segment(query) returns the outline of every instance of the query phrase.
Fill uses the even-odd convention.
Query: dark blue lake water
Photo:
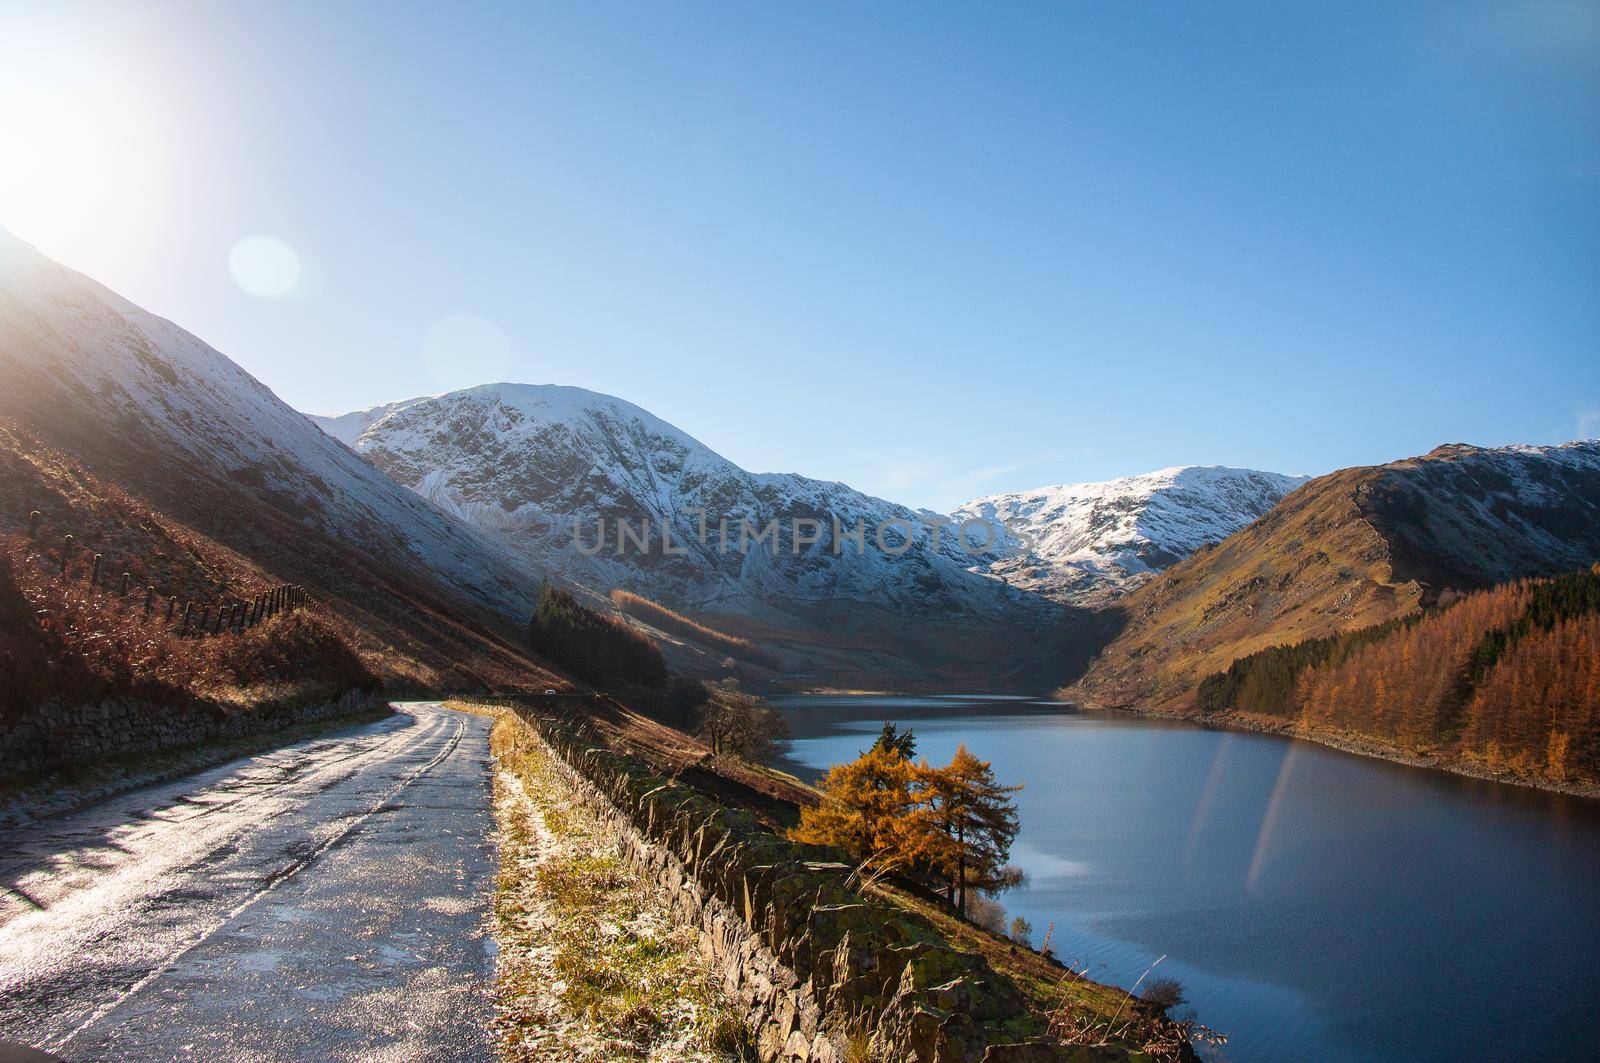
[[[1053,921],[1055,954],[1100,980],[1127,986],[1164,955],[1154,974],[1180,980],[1200,1020],[1230,1037],[1224,1057],[1232,1060],[1593,1059],[1600,1048],[1600,804],[1344,754],[1311,743],[1117,715],[1077,714],[1025,699],[956,697],[779,697],[796,736],[784,767],[809,780],[865,749],[886,719],[915,730],[919,755],[944,763],[960,742],[993,765],[1001,781],[1026,784],[1017,798],[1022,827],[1012,858],[1030,874],[1026,885],[999,898],[1007,910],[1033,923],[1035,945]]]

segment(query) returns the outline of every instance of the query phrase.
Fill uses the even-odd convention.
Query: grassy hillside
[[[1204,676],[1227,667],[1234,658],[1281,643],[1296,642],[1386,620],[1419,609],[1429,590],[1417,581],[1401,578],[1392,567],[1388,543],[1358,507],[1358,491],[1372,479],[1372,470],[1352,468],[1301,486],[1265,517],[1213,547],[1203,549],[1134,592],[1118,607],[1126,626],[1067,694],[1086,701],[1113,705],[1183,703]]]
[[[725,633],[698,622],[640,595],[618,589],[610,593],[611,602],[622,612],[667,633],[681,637],[715,652],[775,671],[782,671],[782,661],[750,640]]]
[[[118,578],[126,570],[137,587],[153,586],[158,595],[205,603],[249,596],[281,583],[304,583],[325,607],[317,619],[353,648],[364,667],[397,688],[467,689],[496,684],[532,685],[553,680],[526,652],[520,634],[452,600],[426,578],[411,578],[369,554],[332,539],[233,488],[200,475],[176,477],[159,490],[144,492],[137,482],[113,480],[67,452],[50,445],[16,421],[0,418],[0,536],[26,536],[30,512],[39,511],[37,543],[30,538],[24,548],[59,559],[65,534],[74,535],[73,572],[81,579],[89,557],[100,552],[107,573]]]
[[[264,702],[294,704],[327,699],[354,688],[376,689],[378,680],[325,617],[313,608],[274,616],[247,630],[218,637],[180,636],[179,621],[164,622],[160,609],[144,612],[142,592],[121,597],[115,586],[89,589],[80,566],[71,566],[65,578],[58,574],[56,560],[17,535],[0,550],[0,713],[24,710],[45,700],[74,705],[127,696],[177,707],[202,703],[253,707]]]
[[[275,583],[309,587],[336,617],[367,662],[401,688],[497,686],[548,678],[526,649],[522,629],[531,613],[541,575],[502,547],[403,489],[281,402],[268,388],[203,341],[0,231],[0,481],[0,535],[11,532],[36,508],[58,528],[138,539],[138,523],[111,521],[102,531],[86,518],[118,493],[155,523],[264,573]],[[109,542],[89,545],[106,556],[147,557]]]
[[[1460,591],[1483,588],[1508,579],[1573,570],[1600,559],[1600,444],[1586,443],[1541,452],[1512,448],[1491,451],[1453,446],[1390,465],[1345,469],[1304,484],[1255,524],[1175,565],[1127,598],[1117,609],[1121,629],[1088,668],[1061,696],[1086,703],[1191,710],[1200,680],[1259,650],[1324,637],[1406,616]]]
[[[0,708],[15,712],[46,701],[68,704],[132,697],[168,704],[247,705],[305,703],[353,689],[376,687],[387,662],[382,654],[361,655],[354,647],[356,629],[319,599],[221,638],[184,637],[179,620],[166,621],[167,609],[192,602],[195,618],[256,598],[284,583],[276,574],[163,515],[10,425],[0,424],[0,528],[11,529],[0,542]]]

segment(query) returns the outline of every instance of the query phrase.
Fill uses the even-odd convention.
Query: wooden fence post
[[[129,589],[131,578],[131,574],[125,571],[121,576],[119,595],[125,598]]]
[[[28,533],[30,538],[37,538],[38,525],[41,515],[40,511],[36,510],[32,510],[29,515],[28,520]]]
[[[154,600],[154,591],[153,586],[147,585],[145,591],[145,595],[143,605],[143,613],[147,616],[150,614]]]
[[[98,577],[102,561],[102,554],[96,553],[93,557],[93,561],[89,581],[92,587],[98,587]]]
[[[69,564],[70,554],[74,541],[73,535],[68,534],[63,538],[62,555],[60,569],[60,574],[65,574]]]

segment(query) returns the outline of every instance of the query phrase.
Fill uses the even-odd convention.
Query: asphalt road
[[[494,1054],[490,1039],[492,943],[485,922],[493,875],[487,719],[410,703],[393,717],[241,760],[0,836],[0,1036],[75,1059],[334,1060],[490,1060]]]

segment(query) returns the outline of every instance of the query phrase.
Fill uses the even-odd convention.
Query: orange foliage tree
[[[952,903],[965,914],[969,889],[993,894],[1021,882],[1021,873],[1006,863],[1019,826],[1012,796],[1022,787],[999,784],[990,765],[961,746],[949,766],[931,767],[925,760],[914,765],[895,744],[879,742],[852,762],[833,766],[820,785],[824,798],[818,806],[805,809],[791,837],[797,841],[841,847],[876,869],[920,874],[942,885]]]
[[[1600,783],[1600,565],[1553,579],[1517,581],[1460,597],[1448,606],[1396,622],[1260,652],[1240,659],[1202,685],[1208,709],[1251,708],[1250,692],[1267,681],[1293,691],[1281,715],[1293,713],[1308,732],[1356,734],[1408,750],[1429,750],[1451,758],[1554,783]]]

